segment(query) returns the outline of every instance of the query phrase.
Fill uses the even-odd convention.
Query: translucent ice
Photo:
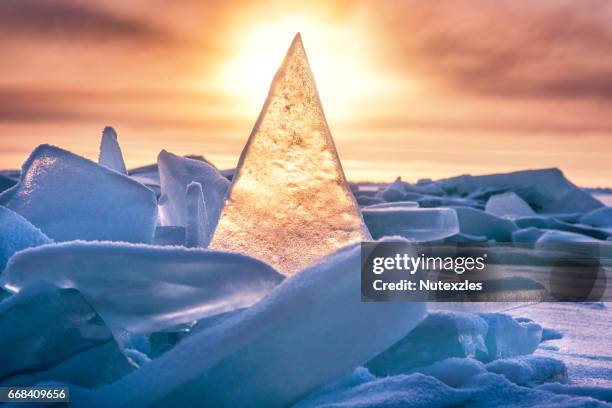
[[[266,264],[243,255],[177,247],[165,247],[106,242],[80,242],[76,241],[27,249],[13,256],[0,280],[3,285],[13,290],[18,290],[33,281],[46,281],[61,287],[78,289],[102,317],[111,329],[120,329],[135,332],[150,332],[252,304],[282,280],[281,276]]]
[[[511,242],[512,238],[512,233],[517,229],[516,225],[513,221],[497,217],[477,209],[464,207],[455,207],[459,221],[461,233],[476,236],[485,236],[499,242]]]
[[[162,150],[158,156],[158,165],[162,196],[160,200],[160,218],[162,226],[187,226],[187,218],[186,193],[188,185],[192,182],[198,182],[201,186],[207,213],[208,224],[211,231],[216,227],[223,204],[229,181],[219,173],[217,169],[206,162],[178,156]]]
[[[93,240],[108,240],[134,242],[151,242],[157,217],[156,195],[149,189],[125,176],[77,155],[53,146],[41,145],[34,150],[22,168],[22,174],[19,183],[12,188],[0,194],[0,203],[23,216],[49,237],[57,241],[65,241],[78,239]]]
[[[74,385],[89,388],[94,388],[117,381],[128,373],[136,369],[122,352],[117,343],[112,339],[86,349],[49,368],[38,371],[27,371],[8,378],[0,382],[0,386],[10,386],[15,387],[34,386],[41,382],[61,382],[70,386],[71,392],[75,389]]]
[[[419,206],[418,202],[414,201],[401,201],[397,202],[383,203],[370,205],[362,209],[363,210],[375,209],[384,208],[391,208],[395,209],[400,208],[418,208]]]
[[[370,207],[362,209],[362,214],[368,228],[374,239],[380,238],[384,236],[399,236],[421,242],[439,240],[459,233],[459,224],[456,212],[452,209],[444,208],[425,209],[421,208],[397,207]]]
[[[41,231],[20,215],[4,207],[0,206],[0,274],[9,258],[16,252],[26,248],[46,244],[52,241],[41,232]]]
[[[488,328],[487,323],[477,315],[452,312],[436,312],[430,314],[412,331],[400,341],[376,357],[367,364],[368,369],[373,373],[380,376],[402,373],[408,373],[420,366],[426,366],[451,357],[460,357],[481,358],[487,355],[487,349],[485,344]]]
[[[325,255],[345,245],[370,238],[353,195],[349,189],[325,118],[316,87],[299,34],[293,41],[284,60],[273,81],[262,110],[241,156],[223,212],[211,243],[212,248],[242,252],[266,261],[282,273],[291,275]]]
[[[490,313],[477,315],[454,312],[432,312],[418,326],[400,341],[367,363],[368,370],[377,375],[389,375],[412,372],[418,367],[426,366],[445,359],[454,357],[471,358],[486,362],[501,358],[505,358],[532,353],[540,343],[542,328],[534,322],[519,322],[506,314]]]
[[[211,235],[208,221],[207,212],[201,184],[196,182],[192,182],[187,186],[186,197],[186,210],[187,216],[185,232],[185,246],[190,247],[207,247]]]
[[[98,163],[112,170],[114,170],[122,174],[127,174],[127,171],[121,150],[117,140],[117,135],[113,127],[106,126],[103,131],[100,148]]]
[[[172,349],[114,385],[100,390],[91,396],[91,400],[98,400],[117,407],[170,406],[287,406],[308,392],[344,374],[384,350],[411,330],[423,316],[426,305],[412,302],[365,303],[360,300],[360,245],[351,245],[323,259],[318,263],[291,277],[271,292],[260,302],[236,316],[184,340]]]
[[[113,335],[98,315],[75,289],[59,289],[51,285],[38,283],[27,288],[0,304],[0,362],[0,382],[7,377],[25,371],[44,370],[82,351],[111,340]]]
[[[488,361],[533,353],[541,341],[542,331],[542,327],[536,323],[529,321],[519,321],[514,319],[509,315],[498,313],[483,313],[478,315],[487,322],[488,328],[486,340],[487,354],[483,361]]]
[[[535,216],[536,214],[527,203],[516,194],[512,192],[508,192],[506,193],[494,195],[490,197],[486,204],[485,211],[493,215],[504,218],[513,219],[520,217]]]

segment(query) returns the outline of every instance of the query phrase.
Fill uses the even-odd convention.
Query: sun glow
[[[229,55],[228,61],[219,69],[218,86],[231,93],[235,98],[244,102],[242,114],[252,117],[257,114],[266,96],[272,79],[287,49],[287,44],[296,32],[301,32],[322,101],[328,117],[343,117],[351,114],[352,103],[368,98],[372,94],[382,89],[384,81],[371,64],[371,57],[368,53],[368,46],[362,29],[356,21],[339,24],[302,16],[266,21],[245,30],[239,30],[235,35],[235,53]]]

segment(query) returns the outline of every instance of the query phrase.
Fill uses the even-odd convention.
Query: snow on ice
[[[37,246],[52,242],[49,238],[27,220],[18,214],[4,207],[0,206],[0,273],[4,268],[9,258],[16,252],[29,247]]]
[[[20,180],[16,185],[0,194],[0,204],[16,212],[28,220],[50,238],[56,241],[66,241],[78,239],[89,240],[108,240],[134,242],[152,242],[157,215],[156,198],[152,191],[127,177],[60,148],[48,145],[41,145],[34,150],[23,166]]]
[[[397,341],[418,324],[426,311],[423,303],[362,303],[360,297],[360,245],[353,245],[340,250],[290,278],[269,293],[262,301],[229,319],[182,341],[173,349],[111,386],[75,397],[89,406],[97,400],[114,406],[187,405],[228,406],[285,406],[296,401],[303,395],[365,362]]]

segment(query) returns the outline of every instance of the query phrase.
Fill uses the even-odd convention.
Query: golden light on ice
[[[236,51],[220,69],[218,79],[219,87],[229,91],[236,97],[255,107],[265,97],[269,84],[286,47],[286,34],[298,30],[307,37],[311,50],[310,55],[319,89],[327,109],[333,112],[336,117],[350,114],[350,103],[358,99],[363,99],[389,85],[375,71],[371,64],[371,57],[367,51],[367,43],[355,24],[333,23],[305,15],[299,16],[286,16],[277,20],[265,21],[251,27],[240,30],[240,34],[236,42]]]
[[[343,246],[370,238],[354,198],[348,187],[325,117],[314,80],[299,33],[295,38],[273,81],[261,112],[242,154],[219,222],[211,243],[210,248],[242,252],[267,262],[283,274],[291,275],[325,255]]]

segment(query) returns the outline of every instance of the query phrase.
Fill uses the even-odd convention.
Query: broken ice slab
[[[43,246],[22,251],[11,258],[7,267],[0,277],[0,284],[13,290],[19,290],[32,281],[45,281],[61,287],[78,289],[102,317],[111,329],[142,333],[150,332],[253,304],[282,280],[282,276],[266,264],[243,255],[179,247],[167,247],[106,242],[86,242],[80,241]]]
[[[569,242],[582,242],[586,243],[591,242],[597,242],[594,238],[580,234],[566,231],[548,230],[538,238],[537,243],[540,244],[556,243]]]
[[[430,209],[403,207],[367,207],[361,210],[367,226],[374,239],[378,239],[384,236],[401,236],[408,239],[421,242],[441,240],[459,233],[459,222],[455,210],[446,208],[436,208]]]
[[[581,223],[590,225],[596,227],[605,228],[610,229],[612,235],[612,207],[603,207],[596,210],[594,210],[584,215],[580,220]]]
[[[541,341],[542,333],[542,326],[529,320],[516,320],[508,315],[500,313],[480,313],[479,316],[486,321],[488,328],[485,344],[487,349],[487,355],[481,360],[486,361],[490,361],[502,358],[506,358],[533,353]]]
[[[211,236],[208,217],[201,184],[196,182],[192,182],[187,187],[185,202],[186,202],[186,216],[187,216],[185,232],[185,246],[190,247],[207,247]]]
[[[30,247],[37,246],[52,242],[49,238],[27,220],[18,214],[5,207],[0,206],[0,273],[1,273],[10,257],[17,251]]]
[[[590,236],[597,239],[605,240],[608,236],[612,234],[612,231],[605,228],[599,228],[588,225],[576,223],[572,223],[561,221],[549,216],[538,215],[536,216],[516,218],[514,221],[519,228],[537,227],[538,228],[565,231]]]
[[[455,197],[442,197],[412,192],[408,192],[403,196],[403,200],[415,201],[418,202],[420,207],[428,208],[444,206],[455,206],[470,207],[480,209],[484,209],[484,203],[469,198]]]
[[[221,175],[215,167],[206,162],[178,156],[163,150],[158,154],[158,166],[162,198],[160,200],[160,220],[162,226],[187,226],[186,191],[189,184],[195,181],[201,185],[207,212],[207,221],[211,232],[216,227],[229,183],[227,179]]]
[[[536,214],[526,202],[513,192],[508,192],[506,193],[494,195],[490,197],[486,204],[485,210],[486,212],[499,217],[511,219],[515,219],[521,217],[535,216]]]
[[[512,238],[512,234],[517,228],[516,224],[512,221],[494,216],[478,209],[463,207],[454,207],[458,217],[461,233],[476,236],[485,236],[498,242],[511,242]]]
[[[412,372],[417,367],[426,366],[450,357],[465,357],[474,358],[481,357],[487,354],[487,349],[485,343],[488,327],[486,322],[477,315],[464,313],[450,312],[435,312],[429,314],[418,326],[398,342],[368,362],[366,366],[374,375],[381,376]]]
[[[183,340],[172,349],[115,384],[91,395],[91,399],[104,401],[114,406],[241,406],[289,406],[306,393],[338,377],[370,359],[396,342],[417,325],[425,313],[425,304],[412,302],[363,303],[360,294],[360,245],[351,245],[323,259],[318,263],[289,278],[255,305],[239,314]]]
[[[366,366],[370,371],[378,376],[390,375],[413,372],[417,367],[423,367],[448,358],[471,358],[486,362],[501,358],[505,358],[533,353],[541,341],[542,327],[530,321],[520,322],[505,314],[495,313],[469,314],[456,312],[432,312],[418,326],[397,343],[370,361]]]
[[[127,175],[127,171],[119,144],[118,145],[117,135],[113,127],[108,126],[104,128],[101,141],[98,163],[114,171]]]
[[[327,254],[343,246],[370,238],[353,195],[348,187],[324,114],[314,80],[300,36],[296,35],[281,66],[273,79],[267,99],[241,156],[224,209],[210,246],[216,249],[242,252],[268,262],[283,274],[292,275]]]
[[[1,387],[13,387],[38,386],[43,382],[65,383],[70,386],[72,393],[77,386],[88,388],[95,388],[115,382],[136,368],[122,352],[115,340],[111,336],[109,340],[86,349],[49,368],[38,371],[27,371],[7,378],[0,382]]]
[[[76,289],[61,289],[41,282],[29,286],[0,304],[0,363],[0,382],[9,376],[20,373],[44,370],[68,358],[94,346],[104,343],[112,339],[112,334],[103,321]]]
[[[517,230],[512,233],[512,242],[519,243],[534,243],[547,231],[539,228],[533,227],[526,228]]]
[[[418,208],[419,206],[418,202],[414,201],[399,201],[397,202],[383,203],[370,205],[362,209],[362,211],[364,210],[384,208]]]
[[[82,240],[106,240],[136,242],[151,242],[157,219],[156,197],[152,191],[126,176],[108,169],[80,156],[50,145],[41,145],[34,150],[23,166],[19,183],[12,188],[0,194],[0,204],[9,208],[28,220],[50,238],[57,241]]]
[[[380,192],[380,196],[387,202],[403,201],[406,191],[405,184],[399,176],[394,182],[382,190]]]
[[[495,194],[511,191],[515,193],[528,203],[536,212],[555,213],[569,213],[580,212],[584,213],[601,207],[604,205],[588,193],[579,188],[566,179],[561,171],[555,168],[547,169],[519,171],[510,173],[479,176],[464,175],[435,182],[449,194],[457,194],[463,196],[470,195],[475,198],[475,193],[482,192],[491,192]]]

